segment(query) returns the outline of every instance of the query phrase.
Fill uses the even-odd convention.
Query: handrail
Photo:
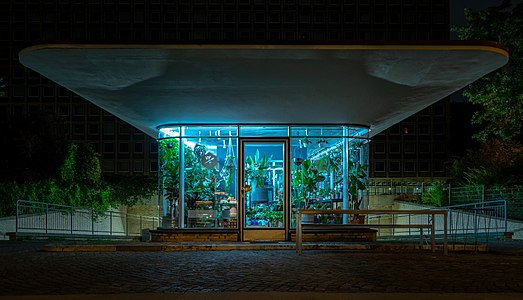
[[[444,234],[443,249],[444,255],[448,255],[448,239],[447,234],[448,214],[448,210],[444,209],[436,209],[432,210],[428,209],[424,210],[348,210],[344,209],[338,210],[321,210],[305,209],[299,211],[296,215],[296,250],[298,254],[302,254],[303,246],[303,232],[302,215],[307,214],[363,214],[367,215],[371,214],[375,215],[388,214],[404,214],[427,215],[432,215],[431,224],[431,248],[432,252],[435,252],[435,215],[443,215],[443,236]],[[368,228],[379,227],[379,224],[365,224]],[[419,227],[419,225],[412,225],[413,228]],[[344,225],[351,226],[350,224],[342,224]],[[396,226],[395,224],[391,224],[392,227]],[[323,224],[314,224],[320,226]]]
[[[149,224],[155,226],[159,226],[159,217],[99,210],[88,208],[76,207],[64,205],[23,200],[18,200],[16,214],[16,233],[22,232],[26,234],[29,233],[62,234],[70,235],[71,234],[108,235],[112,236],[117,235],[122,236],[140,235],[145,225]],[[114,228],[113,220],[115,217],[121,219],[116,223],[117,228]],[[129,227],[130,221],[134,224],[132,231]]]
[[[450,234],[456,237],[459,232],[465,233],[472,232],[474,242],[476,244],[481,235],[486,233],[487,243],[490,232],[498,233],[500,232],[507,232],[508,223],[507,216],[507,200],[491,200],[493,201],[478,202],[448,206],[444,208],[449,209],[449,220]],[[484,226],[480,226],[481,222]],[[464,221],[466,225],[464,227]]]
[[[439,214],[443,214],[447,213],[447,209],[434,209],[412,210],[356,210],[338,209],[334,210],[328,209],[324,210],[306,209],[302,209],[299,213],[306,214],[364,214],[433,214],[431,213]]]
[[[502,205],[506,205],[506,200],[493,200],[491,201],[477,202],[462,204],[460,204],[448,206],[444,207],[448,209],[452,209],[470,206],[489,206],[493,204],[498,203]]]

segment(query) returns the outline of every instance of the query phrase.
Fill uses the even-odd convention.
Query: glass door
[[[287,220],[288,194],[288,165],[287,161],[288,149],[288,140],[277,139],[241,140],[241,152],[242,198],[242,240],[285,240],[288,224]]]

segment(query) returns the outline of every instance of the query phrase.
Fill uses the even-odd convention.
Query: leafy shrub
[[[438,207],[443,206],[448,204],[448,193],[445,189],[445,185],[441,182],[434,182],[427,192],[423,193],[423,194],[421,198],[421,203],[428,205],[434,206]]]

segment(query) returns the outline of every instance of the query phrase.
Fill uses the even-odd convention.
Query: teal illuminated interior
[[[181,126],[161,126],[158,131],[159,153],[160,204],[163,217],[162,228],[225,229],[277,229],[288,230],[294,227],[294,214],[298,209],[362,208],[364,204],[364,191],[367,181],[368,149],[368,129],[363,127],[334,125],[259,125],[185,125]],[[344,221],[324,219],[315,222],[332,223]]]

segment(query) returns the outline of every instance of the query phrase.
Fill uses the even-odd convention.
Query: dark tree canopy
[[[30,114],[19,116],[13,116],[1,126],[4,126],[2,139],[3,145],[0,149],[0,156],[2,159],[0,166],[0,179],[6,180],[29,181],[48,179],[56,175],[59,167],[67,150],[68,141],[60,129],[64,122],[54,115],[43,112],[34,112]]]
[[[5,92],[4,90],[5,86],[4,83],[4,79],[0,77],[0,97],[1,97],[5,96]]]
[[[499,6],[491,7],[483,11],[475,12],[469,9],[465,9],[466,25],[458,26],[453,28],[461,40],[478,40],[495,41],[500,43],[508,48],[510,57],[509,63],[504,67],[482,78],[469,86],[463,94],[473,103],[482,106],[482,109],[475,113],[472,119],[472,123],[484,126],[482,130],[473,137],[483,141],[498,137],[505,140],[515,139],[521,137],[521,129],[523,121],[523,1],[514,6],[510,0],[504,0]]]

